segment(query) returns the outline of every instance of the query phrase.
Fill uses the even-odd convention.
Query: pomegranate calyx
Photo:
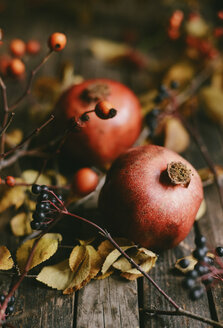
[[[173,185],[182,185],[186,187],[188,187],[189,184],[191,180],[191,170],[186,167],[186,165],[181,162],[172,162],[168,164],[167,165],[167,173],[170,180]]]
[[[104,83],[95,83],[88,86],[88,87],[84,89],[81,95],[82,100],[83,100],[89,103],[94,102],[105,100],[110,94],[110,89],[108,85]]]

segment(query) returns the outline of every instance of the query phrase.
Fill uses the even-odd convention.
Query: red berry
[[[48,42],[49,48],[54,51],[58,52],[64,49],[66,45],[67,41],[66,35],[62,33],[56,32],[50,35]]]
[[[26,52],[31,55],[35,55],[40,51],[41,47],[40,42],[36,40],[29,40],[26,44]]]
[[[0,58],[0,73],[4,76],[6,76],[7,75],[9,66],[11,62],[11,58],[7,55],[2,55]]]
[[[84,196],[94,191],[98,184],[99,179],[97,173],[91,169],[87,167],[86,167],[78,170],[75,174],[73,178],[72,184],[72,188],[73,192],[79,196]]]
[[[26,46],[24,41],[20,39],[13,39],[10,43],[10,49],[11,53],[15,56],[20,57],[24,55],[26,50]]]
[[[5,179],[5,184],[8,186],[13,187],[15,184],[15,178],[11,176],[7,176]]]
[[[114,117],[116,115],[116,111],[109,102],[105,101],[101,101],[96,105],[95,110],[95,112],[98,117],[102,119],[108,119]]]
[[[24,74],[25,70],[25,66],[23,62],[19,59],[17,58],[15,58],[11,60],[9,67],[9,69],[12,74],[13,75],[17,77],[18,77]]]

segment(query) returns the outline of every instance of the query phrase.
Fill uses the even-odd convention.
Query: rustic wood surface
[[[126,282],[115,275],[104,280],[92,282],[81,290],[70,296],[63,296],[61,292],[52,290],[30,278],[26,278],[16,293],[15,313],[10,320],[15,327],[22,328],[116,328],[183,327],[206,327],[208,326],[192,319],[173,316],[150,316],[143,313],[142,308],[156,308],[162,310],[171,310],[170,306],[146,280],[141,278],[133,282]],[[56,13],[50,17],[50,10],[46,14],[37,12],[30,18],[22,10],[18,16],[13,10],[6,12],[8,16],[0,15],[7,38],[20,37],[27,39],[34,37],[45,42],[49,34],[56,30],[66,31],[68,38],[68,45],[64,53],[57,56],[42,70],[43,74],[53,74],[58,68],[60,62],[68,58],[75,66],[76,71],[86,78],[105,77],[118,80],[127,84],[137,92],[142,90],[145,72],[137,72],[124,68],[106,65],[91,56],[86,49],[86,42],[92,36],[108,37],[115,39],[119,37],[119,27],[129,22],[130,26],[139,23],[141,29],[146,20],[145,12],[141,11],[141,19],[136,19],[137,15],[133,16],[134,10],[128,11],[129,15],[124,14],[129,1],[123,1],[121,6],[116,1],[109,14],[106,29],[104,27],[105,19],[102,19],[105,12],[105,7],[95,8],[94,17],[101,18],[101,22],[93,24],[93,29],[86,25],[78,29],[72,15],[67,18]],[[223,288],[222,284],[208,291],[200,301],[196,302],[190,301],[187,293],[181,286],[183,276],[173,270],[175,260],[189,254],[194,247],[194,228],[184,242],[174,249],[160,254],[156,267],[151,271],[151,275],[160,286],[179,304],[188,310],[216,320],[223,321],[222,303],[223,299]],[[198,223],[198,229],[208,238],[208,247],[213,248],[219,244],[223,244],[222,212],[216,187],[213,185],[205,188],[205,197],[207,204],[207,213]],[[215,163],[223,165],[223,131],[204,119],[200,119],[199,126],[201,133]],[[7,224],[9,213],[5,213],[1,218],[0,244],[7,245],[10,250],[15,250],[20,241],[18,238],[13,237]],[[191,140],[191,145],[184,155],[197,168],[204,167],[204,162],[195,144]],[[14,278],[0,271],[0,291],[7,290],[13,282]],[[119,25],[113,24],[114,14],[119,11]],[[130,17],[135,17],[134,23]],[[13,23],[16,16],[16,24]]]

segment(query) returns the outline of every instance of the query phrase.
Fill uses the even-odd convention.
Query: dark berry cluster
[[[37,200],[36,208],[34,212],[33,213],[33,220],[31,223],[31,228],[35,230],[42,230],[47,227],[49,223],[50,223],[55,219],[55,215],[61,207],[63,203],[63,200],[61,195],[57,195],[48,188],[47,186],[43,185],[34,184],[32,187],[32,192],[37,195],[38,195]]]
[[[13,296],[12,295],[8,302],[7,307],[5,312],[6,316],[8,316],[12,314],[14,310],[15,297]],[[0,305],[2,305],[4,303],[6,296],[2,294],[0,296]]]
[[[156,107],[155,106],[145,117],[145,122],[148,127],[149,127],[150,131],[150,137],[152,137],[153,138],[155,134],[155,131],[158,125],[158,118],[161,111],[160,110],[160,109]],[[168,89],[165,85],[161,85],[159,88],[157,96],[154,99],[154,103],[159,107],[159,106],[165,98],[166,99],[171,98],[170,88],[171,89],[177,89],[178,87],[178,82],[173,80],[173,81],[170,82],[170,85]]]
[[[154,137],[156,128],[157,128],[158,124],[158,117],[160,113],[160,110],[157,108],[153,108],[145,117],[145,122],[148,127],[149,127],[150,133],[150,137]]]
[[[214,263],[214,258],[207,256],[206,238],[200,234],[199,236],[195,238],[196,249],[193,252],[193,257],[197,260],[197,264],[195,265],[194,269],[188,272],[187,273],[186,277],[183,281],[183,286],[189,290],[189,295],[192,300],[196,300],[200,298],[204,293],[204,289],[200,283],[201,281],[206,287],[211,285],[214,279],[214,273],[216,273],[217,268],[215,268]],[[190,263],[188,259],[182,259],[178,264],[184,269],[188,267]],[[215,249],[215,253],[217,257],[223,257],[223,247],[220,246]]]

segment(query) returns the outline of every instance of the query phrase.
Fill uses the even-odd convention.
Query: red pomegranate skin
[[[157,250],[163,250],[171,248],[180,243],[188,234],[194,222],[195,218],[203,197],[203,192],[201,180],[197,172],[189,162],[176,153],[163,147],[152,145],[132,148],[128,150],[115,161],[108,172],[106,180],[99,197],[99,209],[102,215],[104,224],[115,236],[124,236],[144,247]],[[191,180],[188,186],[178,185],[173,185],[168,178],[164,181],[162,178],[165,174],[168,163],[181,161],[191,172]]]
[[[87,164],[95,164],[101,166],[111,162],[135,142],[141,130],[142,118],[141,109],[139,101],[135,94],[129,88],[118,82],[107,79],[93,79],[85,81],[79,85],[75,85],[68,89],[61,97],[56,107],[55,114],[59,129],[63,128],[67,123],[69,119],[74,118],[77,120],[85,111],[93,110],[97,101],[86,101],[83,97],[83,92],[90,86],[98,84],[104,84],[108,86],[110,94],[102,99],[111,103],[114,108],[117,109],[117,115],[111,119],[103,120],[98,117],[93,113],[89,114],[90,120],[84,123],[79,131],[73,132],[67,139],[65,146],[67,153],[72,156],[80,162]]]

